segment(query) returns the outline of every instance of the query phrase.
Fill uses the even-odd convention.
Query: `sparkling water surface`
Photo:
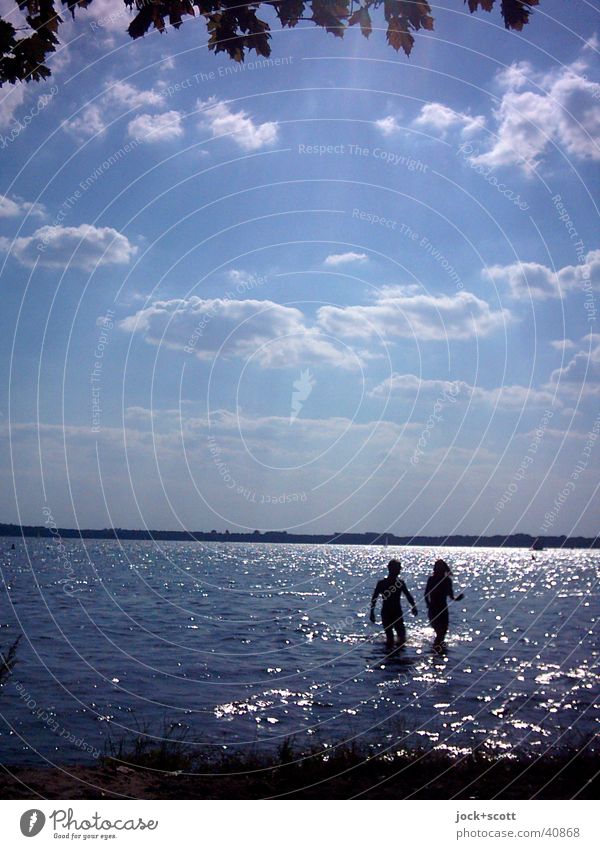
[[[64,541],[64,552],[51,540],[5,540],[1,540],[0,647],[4,650],[22,632],[15,672],[0,690],[0,749],[2,762],[93,762],[107,743],[142,731],[160,740],[167,730],[191,746],[269,749],[292,735],[299,748],[356,740],[383,750],[414,743],[461,753],[481,746],[492,752],[543,751],[556,746],[587,745],[598,730],[598,580],[600,552],[551,550],[535,553],[519,549],[398,548],[261,544]],[[409,646],[387,657],[381,628],[368,622],[369,597],[391,556],[402,559],[404,579],[420,606],[417,619],[405,612]],[[442,555],[453,568],[455,590],[466,593],[463,602],[452,603],[446,652],[434,653],[422,595],[433,560]]]

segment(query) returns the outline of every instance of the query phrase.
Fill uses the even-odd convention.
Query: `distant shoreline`
[[[326,545],[353,545],[455,547],[502,547],[541,550],[546,548],[561,549],[600,549],[600,537],[533,536],[526,534],[483,536],[472,535],[400,536],[385,532],[316,534],[296,534],[283,531],[269,531],[248,533],[207,531],[180,531],[136,530],[116,528],[100,529],[83,529],[59,528],[54,525],[26,526],[0,523],[0,537],[74,539],[102,539],[128,541],[220,542],[239,543],[276,543]]]

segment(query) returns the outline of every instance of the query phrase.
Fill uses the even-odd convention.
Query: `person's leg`
[[[441,645],[444,641],[448,630],[449,622],[449,618],[448,607],[439,612],[435,620],[435,626],[436,636],[435,645]]]
[[[382,615],[382,624],[385,632],[386,638],[386,646],[388,649],[393,648],[394,644],[394,640],[393,621],[389,617]]]
[[[439,608],[435,608],[431,606],[429,609],[429,618],[431,627],[434,629],[435,634],[434,645],[436,646],[441,643],[441,626],[440,628],[441,623],[440,620],[441,612]]]
[[[402,615],[396,621],[394,626],[396,631],[398,644],[401,646],[405,644],[406,640],[406,631]]]

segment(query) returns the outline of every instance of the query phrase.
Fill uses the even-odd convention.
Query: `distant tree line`
[[[0,524],[0,537],[33,537],[63,539],[97,539],[174,541],[189,542],[249,542],[364,545],[417,546],[514,547],[538,550],[542,548],[600,548],[600,538],[553,536],[536,537],[526,534],[479,536],[473,535],[399,536],[386,532],[310,534],[289,533],[285,531],[257,531],[250,532],[210,531],[170,531],[111,528],[105,529],[87,529],[49,528],[45,526],[22,526],[14,524]]]

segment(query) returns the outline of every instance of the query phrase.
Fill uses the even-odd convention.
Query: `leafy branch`
[[[424,0],[298,0],[259,0],[245,4],[235,0],[124,0],[125,5],[135,14],[127,30],[132,39],[140,38],[153,29],[164,32],[168,26],[178,29],[186,16],[203,17],[208,31],[208,48],[215,53],[226,52],[233,61],[242,62],[248,50],[254,50],[259,56],[268,57],[271,52],[269,23],[257,17],[261,6],[271,8],[283,27],[294,27],[301,21],[308,21],[341,39],[348,27],[359,26],[364,37],[369,38],[373,30],[373,17],[380,16],[387,25],[386,36],[388,44],[396,51],[402,50],[409,57],[414,44],[414,34],[420,30],[434,30],[434,21],[430,4]],[[24,29],[0,18],[0,86],[7,82],[42,80],[52,75],[45,63],[47,56],[57,50],[59,26],[64,22],[58,11],[65,6],[74,18],[76,8],[87,8],[92,0],[52,0],[14,0],[19,8],[26,11],[27,35],[20,38],[16,34]],[[521,31],[529,21],[533,6],[539,5],[539,0],[500,0],[500,13],[506,28]],[[497,0],[463,0],[472,14],[481,10],[491,13]]]

